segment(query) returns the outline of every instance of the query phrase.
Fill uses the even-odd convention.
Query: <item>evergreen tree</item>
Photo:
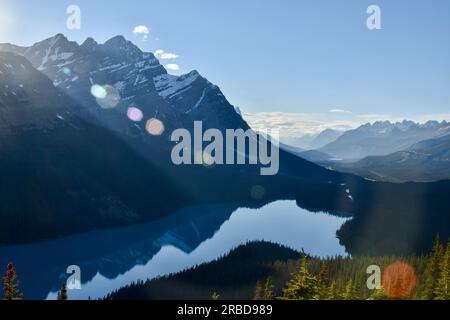
[[[64,301],[68,299],[67,288],[66,283],[63,283],[61,286],[60,292],[59,290],[57,297],[57,300]]]
[[[350,280],[347,285],[343,297],[344,300],[358,300],[359,298],[358,294],[357,289],[353,281],[354,280]]]
[[[303,256],[300,263],[300,267],[298,272],[293,275],[293,279],[288,283],[286,287],[283,291],[283,295],[282,299],[289,300],[318,300],[320,295],[318,285],[318,279],[309,272],[308,267],[308,260],[306,254],[303,253]]]
[[[389,298],[385,291],[384,291],[383,287],[379,287],[381,288],[376,289],[373,293],[371,297],[372,300],[389,300]]]
[[[341,300],[342,298],[341,294],[339,293],[339,289],[338,289],[336,281],[333,281],[331,285],[328,289],[327,301],[328,300]]]
[[[318,283],[319,299],[322,300],[328,299],[328,281],[329,283],[328,276],[328,270],[327,266],[325,262],[323,262],[317,279],[318,279]]]
[[[220,294],[219,294],[216,292],[213,293],[211,298],[213,299],[211,300],[216,300],[214,301],[220,300]]]
[[[440,267],[440,274],[437,282],[437,286],[435,292],[435,300],[450,300],[450,240],[446,248],[445,252],[441,260]]]
[[[432,253],[430,254],[425,273],[425,280],[423,296],[422,298],[425,300],[435,300],[435,294],[437,287],[437,283],[440,276],[440,264],[443,258],[444,248],[440,238],[440,234],[437,234],[433,248]]]
[[[14,268],[14,267],[13,263],[9,263],[7,266],[7,270],[6,274],[3,278],[4,294],[4,300],[21,300],[22,298],[22,294],[19,289],[19,285],[20,283],[17,279],[17,274]]]
[[[269,301],[274,299],[274,286],[272,277],[268,277],[266,281],[265,286],[263,298],[263,300]]]
[[[254,296],[253,300],[262,300],[262,285],[260,281],[258,280],[256,283],[255,289]]]

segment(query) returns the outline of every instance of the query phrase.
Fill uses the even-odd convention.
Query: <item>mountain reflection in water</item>
[[[101,298],[112,291],[136,281],[175,273],[200,264],[212,261],[226,254],[232,249],[249,241],[263,240],[281,244],[298,250],[303,249],[313,255],[322,256],[346,255],[345,248],[340,245],[335,233],[347,219],[322,213],[312,213],[298,207],[295,201],[275,201],[259,209],[252,209],[233,204],[207,205],[182,209],[175,214],[162,220],[145,224],[115,229],[98,231],[34,244],[4,247],[0,247],[0,266],[5,266],[8,261],[14,262],[21,282],[21,287],[26,299],[55,299],[57,290],[67,277],[66,270],[69,265],[78,265],[81,269],[82,290],[69,290],[69,298],[74,299]]]

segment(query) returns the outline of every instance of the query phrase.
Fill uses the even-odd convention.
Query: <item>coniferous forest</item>
[[[438,236],[432,251],[428,255],[416,256],[389,256],[375,257],[367,256],[345,257],[332,257],[325,259],[314,258],[281,246],[265,242],[255,242],[236,248],[229,255],[211,263],[202,265],[175,275],[133,284],[110,294],[107,299],[209,299],[213,297],[224,299],[239,299],[270,300],[274,299],[291,300],[395,300],[400,299],[411,300],[448,300],[450,284],[450,243],[445,246]],[[370,276],[367,272],[368,266],[378,266],[381,271],[381,284],[370,291],[367,285]]]
[[[445,246],[438,234],[431,252],[427,255],[398,257],[394,256],[372,257],[368,256],[316,258],[270,242],[250,242],[233,250],[230,254],[217,260],[177,274],[146,281],[139,281],[110,294],[104,299],[117,300],[203,299],[278,300],[450,300],[450,241]],[[3,279],[3,300],[26,300],[26,293],[21,291],[19,278],[13,263],[8,263]],[[368,266],[375,266],[382,270],[379,284],[372,288],[368,286],[371,274],[368,270]],[[57,296],[58,301],[70,299],[70,292],[64,282]]]

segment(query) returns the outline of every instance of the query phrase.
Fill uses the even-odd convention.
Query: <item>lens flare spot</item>
[[[259,200],[257,201],[264,199],[265,195],[266,195],[266,191],[264,187],[260,185],[256,185],[252,187],[250,193],[252,199],[255,200]]]
[[[416,273],[413,267],[406,263],[398,261],[388,266],[385,270],[383,274],[383,279],[382,283],[385,293],[392,299],[401,299],[410,297],[417,284],[417,278]]]
[[[148,120],[146,124],[146,129],[148,133],[155,136],[159,136],[163,134],[165,130],[165,127],[163,123],[159,120],[155,118],[151,118],[153,119]]]
[[[138,122],[142,121],[143,117],[144,117],[143,112],[139,109],[135,107],[129,107],[127,111],[127,116],[131,121]]]
[[[104,85],[106,86],[100,87],[103,89],[99,89],[97,86],[94,90],[94,94],[93,94],[96,98],[97,102],[100,106],[101,108],[106,109],[112,109],[116,108],[119,104],[121,100],[121,98],[120,94],[118,90],[112,86],[108,85]]]
[[[91,87],[91,93],[95,98],[100,99],[104,99],[107,95],[107,93],[104,87],[96,84]]]

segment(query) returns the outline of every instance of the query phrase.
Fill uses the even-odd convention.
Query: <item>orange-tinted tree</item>
[[[19,285],[20,283],[17,279],[18,277],[16,272],[14,268],[14,264],[10,262],[7,266],[7,269],[6,274],[3,278],[4,294],[4,300],[21,300],[23,296],[19,289]]]

